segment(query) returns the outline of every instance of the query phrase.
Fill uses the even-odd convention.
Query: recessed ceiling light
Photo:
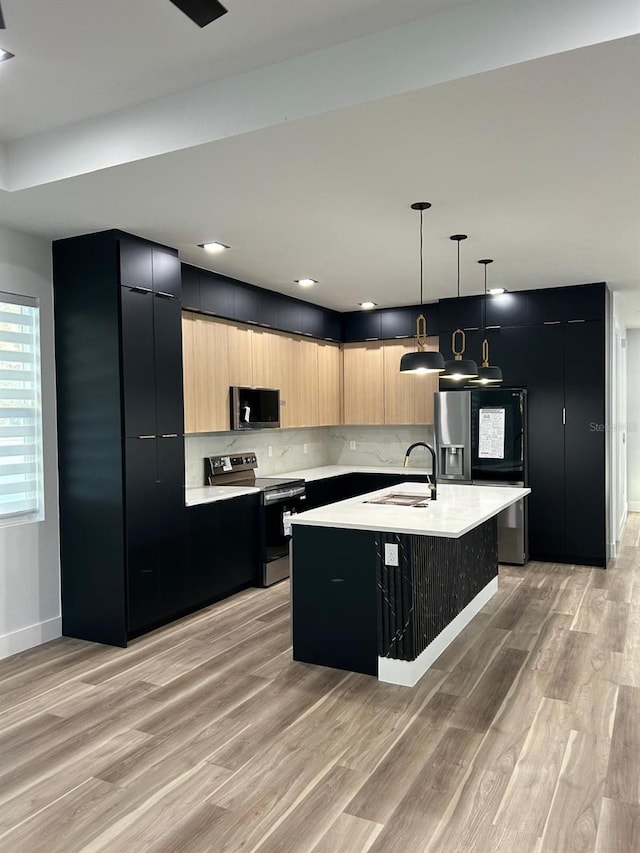
[[[0,48],[0,62],[2,62],[14,57],[14,54],[2,48]]]
[[[499,287],[495,288],[490,288],[488,291],[489,294],[493,296],[498,296],[504,294],[506,291],[506,289],[502,287]]]
[[[365,310],[369,310],[374,308],[377,307],[377,303],[376,303],[372,301],[367,301],[359,303],[360,307]]]
[[[202,248],[206,251],[212,253],[220,253],[230,248],[228,246],[217,241],[212,241],[197,245]]]
[[[310,278],[302,278],[294,281],[302,287],[311,287],[317,283],[317,280]]]

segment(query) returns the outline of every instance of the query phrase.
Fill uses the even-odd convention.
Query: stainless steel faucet
[[[432,480],[427,472],[427,482],[431,491],[431,500],[435,501],[437,498],[437,465],[435,452],[432,446],[424,442],[417,442],[411,445],[410,445],[405,454],[404,463],[404,467],[408,466],[408,462],[411,452],[417,447],[424,447],[431,453],[432,459]]]

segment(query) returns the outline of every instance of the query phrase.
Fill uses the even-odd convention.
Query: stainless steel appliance
[[[230,386],[230,425],[232,430],[275,428],[280,427],[280,393],[278,389],[235,386]]]
[[[522,389],[491,388],[440,392],[435,394],[435,434],[439,481],[465,484],[500,486],[528,486],[527,447],[527,391]],[[498,534],[499,560],[504,563],[524,564],[528,557],[527,498],[502,511],[498,517]]]
[[[258,534],[260,541],[260,561],[259,584],[266,587],[288,577],[290,572],[289,553],[291,535],[290,516],[305,510],[306,492],[305,481],[301,479],[281,478],[256,478],[257,457],[254,452],[244,454],[206,457],[204,461],[205,485],[249,486],[260,490],[260,522]]]

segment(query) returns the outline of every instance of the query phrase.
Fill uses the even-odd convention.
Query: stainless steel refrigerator
[[[527,391],[522,389],[481,389],[439,392],[435,394],[435,439],[438,464],[438,479],[442,482],[453,482],[483,486],[528,486],[527,445]],[[498,517],[499,562],[523,565],[528,557],[527,499],[525,498],[503,511]]]

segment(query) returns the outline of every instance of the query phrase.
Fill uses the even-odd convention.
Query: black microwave
[[[280,427],[280,393],[278,389],[259,388],[232,386],[230,388],[231,430],[270,428]]]

